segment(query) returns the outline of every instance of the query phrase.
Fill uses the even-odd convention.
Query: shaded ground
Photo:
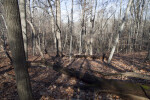
[[[100,90],[92,89],[85,89],[83,90],[78,87],[79,85],[84,84],[84,83],[76,79],[77,78],[70,77],[45,67],[33,66],[29,69],[29,74],[30,74],[33,93],[36,100],[43,100],[64,99],[70,99],[68,98],[81,99],[83,100],[88,99],[99,99],[103,100],[105,99],[109,100],[116,99],[120,100],[118,96],[112,94],[108,94],[100,92]],[[146,53],[145,52],[141,52],[141,53],[130,54],[118,55],[114,56],[114,57],[110,65],[106,64],[108,63],[103,62],[99,59],[95,59],[95,60],[89,58],[85,59],[86,58],[72,59],[72,61],[71,61],[66,57],[63,58],[62,61],[64,67],[73,68],[77,70],[84,72],[82,73],[88,72],[97,76],[101,78],[104,77],[100,74],[98,73],[106,73],[129,72],[144,73],[142,74],[150,75],[150,63],[144,63],[144,57],[146,57]],[[1,100],[18,100],[17,92],[16,87],[14,76],[14,71],[7,58],[3,57],[0,57],[0,96]],[[110,77],[105,77],[105,78],[110,79],[115,79],[119,80],[130,81],[138,83],[150,84],[150,81],[135,78],[131,78],[118,76],[108,76]],[[29,57],[30,59],[28,60],[32,61],[36,61],[41,60],[41,58],[37,56],[38,57]],[[53,63],[52,56],[45,55],[47,56],[45,56],[47,60],[47,61]]]

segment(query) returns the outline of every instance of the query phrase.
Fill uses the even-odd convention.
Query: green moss
[[[145,85],[141,85],[143,88],[149,90],[150,88],[149,86]]]

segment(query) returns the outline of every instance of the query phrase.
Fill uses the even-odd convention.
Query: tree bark
[[[58,28],[58,27],[61,28],[61,13],[60,4],[60,0],[56,0],[56,22],[58,26],[56,30],[56,36],[57,40],[56,38],[57,46],[57,56],[60,56],[59,52],[60,54],[62,52],[61,41],[61,32]]]
[[[12,64],[12,59],[9,53],[9,51],[7,51],[7,46],[5,45],[7,45],[4,32],[2,31],[4,30],[1,30],[2,34],[2,40],[1,38],[3,45],[4,46],[2,46],[4,50],[6,55],[9,59],[11,64]],[[3,15],[1,15],[5,25],[5,28],[8,30],[5,19]]]
[[[82,19],[81,24],[81,28],[80,39],[79,50],[79,54],[82,54],[82,49],[83,43],[82,45],[83,40],[83,36],[85,29],[84,31],[84,26],[85,12],[86,0],[84,0],[84,1],[83,5],[81,1],[82,11],[82,17],[81,21]]]
[[[72,55],[72,41],[73,29],[73,4],[74,0],[72,0],[72,4],[71,15],[71,26],[70,39],[70,55],[69,53],[70,57],[70,61],[71,61]]]
[[[23,43],[23,40],[21,28],[21,23],[19,11],[18,0],[3,0],[4,7],[6,12],[6,21],[8,28],[8,37],[10,48],[12,54],[13,64],[15,71],[15,75],[17,84],[17,88],[20,100],[31,100],[33,99],[29,76],[28,72],[26,59],[25,54]]]
[[[146,59],[147,60],[149,60],[150,62],[150,36],[149,38],[148,49],[148,53]],[[150,27],[149,29],[149,37],[150,35]]]
[[[149,45],[148,51],[147,60],[150,60],[150,47]]]
[[[6,56],[9,58],[10,62],[11,65],[13,62],[11,57],[8,51],[7,52],[6,40],[4,38],[4,34],[3,37],[2,43],[3,43],[2,47],[4,51]],[[3,32],[2,31],[2,33],[3,33]]]
[[[128,14],[133,0],[129,0],[128,6],[127,6],[125,14],[122,20],[122,23],[119,29],[119,31],[115,39],[115,41],[110,54],[108,61],[108,63],[110,63],[114,53],[117,45],[119,41],[119,34],[120,36],[124,28],[126,20],[126,18]]]
[[[56,17],[55,19],[55,14],[54,16],[52,5],[50,0],[48,0],[48,4],[49,4],[53,19],[54,23],[56,26],[54,32],[55,30],[55,37],[54,41],[56,48],[56,49],[57,54],[55,55],[59,57],[61,52],[62,52],[61,41],[61,24],[60,26],[61,22],[61,14],[60,10],[61,12],[60,7],[60,0],[55,0],[56,6]]]
[[[27,45],[28,47],[27,36],[27,31],[26,18],[26,0],[20,0],[19,4],[20,14],[21,21],[22,31],[24,43],[24,47],[25,51],[26,59],[28,59],[28,49]]]

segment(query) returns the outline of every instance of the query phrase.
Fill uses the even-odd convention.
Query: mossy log
[[[89,73],[83,73],[72,68],[68,68],[62,67],[60,63],[58,62],[57,62],[53,65],[49,63],[42,63],[44,64],[39,63],[35,62],[37,63],[31,63],[31,65],[38,66],[43,66],[53,68],[53,70],[57,71],[72,77],[75,77],[80,80],[88,84],[89,84],[90,87],[94,87],[101,90],[105,90],[110,91],[115,94],[119,94],[122,97],[133,99],[136,99],[134,98],[133,97],[141,96],[139,97],[143,98],[150,98],[150,85],[144,85],[128,82],[116,80],[110,79],[103,79],[93,75]]]

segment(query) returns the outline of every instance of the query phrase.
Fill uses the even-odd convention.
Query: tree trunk
[[[73,29],[73,4],[74,0],[72,0],[72,4],[71,15],[71,26],[70,39],[70,60],[71,62],[72,54],[72,41]]]
[[[8,44],[6,42],[5,35],[3,31],[4,30],[1,30],[2,34],[2,40],[3,46],[2,46],[4,50],[6,55],[9,59],[11,64],[12,64],[12,59],[8,51],[7,50],[6,44]],[[8,30],[5,19],[3,15],[1,15],[5,25],[5,28]]]
[[[61,22],[61,18],[60,5],[60,0],[55,0],[56,6],[56,17],[55,19],[55,14],[54,16],[52,5],[50,0],[48,0],[48,5],[49,3],[50,8],[53,18],[54,24],[56,25],[55,32],[55,37],[54,42],[56,46],[57,55],[55,56],[60,56],[61,51],[62,53],[61,42],[61,27],[60,29],[61,25],[60,26]]]
[[[4,33],[2,31],[3,35],[2,40],[3,38],[2,43],[3,43],[2,47],[4,51],[6,56],[9,58],[10,62],[11,65],[13,62],[11,57],[8,51],[7,50],[7,46],[6,41],[4,35]]]
[[[15,71],[16,80],[17,84],[17,88],[20,100],[31,100],[33,99],[29,76],[28,72],[26,59],[25,54],[23,43],[23,40],[21,28],[21,23],[19,11],[18,0],[3,0],[4,6],[6,13],[6,21],[8,28],[8,37],[10,48],[12,54],[13,64]]]
[[[79,52],[80,55],[82,52],[82,31],[81,29],[80,39]]]
[[[26,20],[26,0],[20,0],[19,4],[20,14],[21,21],[22,31],[24,43],[24,47],[25,51],[26,59],[28,59],[28,52],[27,43],[28,45],[27,38],[27,33]]]
[[[115,42],[112,48],[108,61],[109,64],[111,60],[115,51],[117,45],[119,41],[119,35],[121,35],[122,31],[123,31],[126,20],[126,18],[128,14],[133,0],[129,0],[128,6],[127,6],[125,14],[123,20],[122,18],[122,23],[119,29],[119,31],[116,37]]]
[[[56,30],[56,39],[57,37],[56,42],[58,42],[57,45],[57,56],[60,56],[60,54],[58,54],[62,52],[61,43],[61,32],[58,28],[58,27],[61,28],[61,13],[60,4],[60,0],[56,0],[56,22],[58,26]]]
[[[39,45],[38,44],[37,40],[35,40],[35,42],[36,46],[39,51],[40,54],[43,59],[44,59],[44,54],[43,54],[41,49]],[[32,23],[28,20],[27,21],[29,24],[32,30],[33,34],[35,34],[35,29]]]
[[[35,32],[31,31],[32,37],[32,52],[34,57],[35,53],[35,48],[37,44],[36,43],[36,37],[34,36],[36,36]],[[32,0],[32,5],[31,3],[29,6],[30,6],[30,20],[33,25],[34,19],[33,21],[34,13],[34,8],[35,0]],[[31,0],[29,1],[30,3]]]
[[[55,36],[56,38],[55,29],[55,23],[54,22],[55,18],[51,18],[51,30],[53,31],[51,31],[53,35],[54,47],[54,49],[58,48],[56,46],[56,40]],[[52,17],[53,17],[53,16],[52,15]]]
[[[45,49],[45,32],[42,32],[42,47],[44,51]]]
[[[150,46],[149,46],[147,58],[147,60],[150,60]]]
[[[148,48],[148,53],[146,59],[146,60],[150,60],[150,37],[149,37],[149,41]],[[149,29],[149,36],[150,36],[150,27]]]
[[[79,50],[79,54],[83,53],[82,52],[82,46],[83,38],[82,40],[83,36],[84,32],[85,32],[84,28],[84,24],[85,12],[86,0],[84,0],[83,6],[81,1],[82,11],[82,17],[81,21],[82,19],[81,24],[81,28],[80,39]]]
[[[92,47],[93,41],[93,37],[91,35],[90,42],[90,55],[93,55],[93,45]]]
[[[95,0],[95,5],[94,14],[92,13],[93,7],[94,5],[94,0],[93,1],[93,2],[91,1],[92,6],[91,11],[91,16],[90,20],[91,24],[90,37],[90,55],[93,55],[93,40],[94,34],[95,20],[96,10],[97,4],[97,0]]]

